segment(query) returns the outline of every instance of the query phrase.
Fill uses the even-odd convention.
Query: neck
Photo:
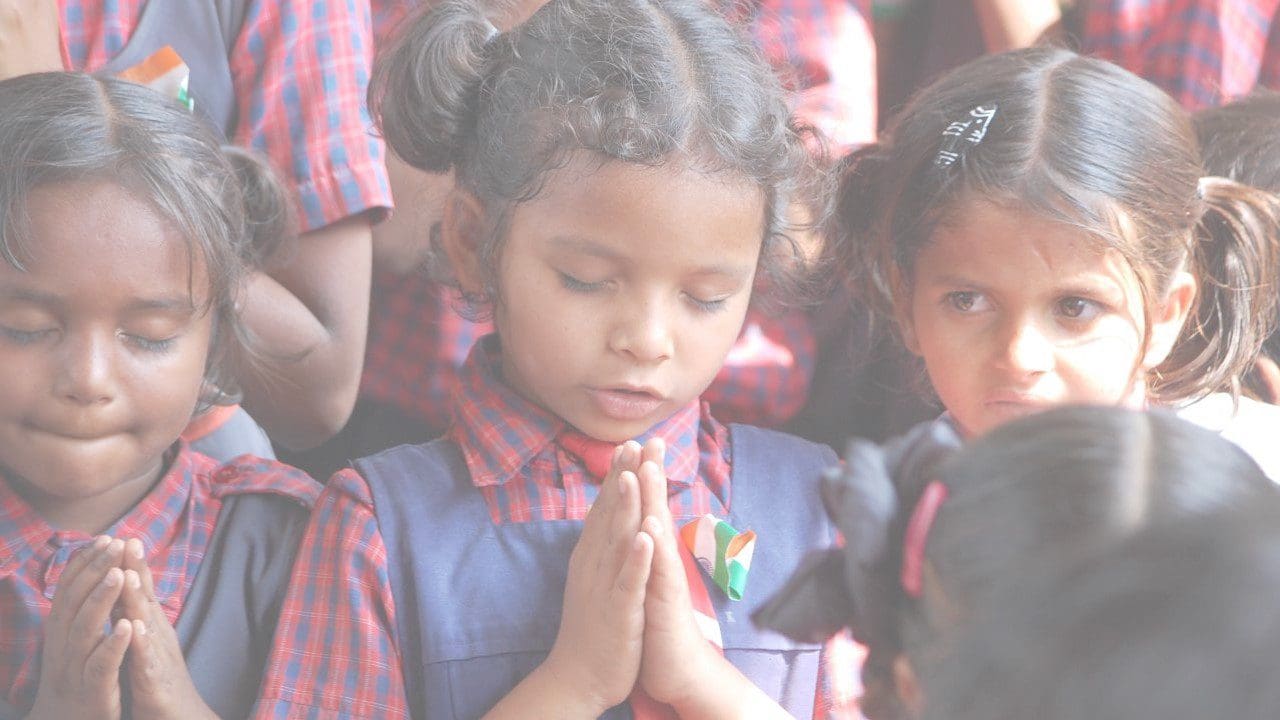
[[[104,533],[147,495],[163,475],[168,464],[160,457],[156,463],[144,471],[96,495],[82,497],[68,498],[46,493],[26,482],[23,478],[11,476],[9,480],[11,486],[53,529],[93,535]]]

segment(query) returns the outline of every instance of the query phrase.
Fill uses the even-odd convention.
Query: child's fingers
[[[618,479],[620,472],[614,470],[632,462],[638,454],[635,443],[630,441],[615,449],[610,472],[603,480],[596,498],[585,519],[581,542],[589,543],[588,547],[598,547],[609,541],[610,529],[613,525],[613,515],[616,510],[616,501],[620,494]]]
[[[645,442],[639,463],[652,462],[660,469],[665,470],[665,442],[662,438],[654,437]]]
[[[618,497],[612,515],[610,532],[608,541],[614,568],[621,565],[625,560],[641,522],[641,502],[637,477],[632,471],[623,471],[614,482],[617,487]]]
[[[110,618],[113,607],[120,596],[123,583],[123,572],[117,567],[111,567],[92,589],[81,605],[70,625],[66,642],[73,658],[86,660],[103,636],[103,630]]]
[[[122,566],[126,571],[133,570],[139,577],[142,593],[147,601],[156,601],[155,593],[152,575],[145,559],[145,548],[141,540],[134,538],[126,542],[123,556],[124,560]]]
[[[667,478],[660,464],[648,460],[640,465],[638,476],[640,489],[642,510],[644,517],[653,516],[663,523],[668,524],[672,522],[667,491]]]
[[[653,539],[644,532],[633,533],[625,559],[617,575],[614,590],[617,596],[613,602],[622,608],[628,605],[637,606],[643,603],[645,591],[649,579],[654,547]]]
[[[151,694],[155,692],[160,679],[162,663],[159,654],[159,649],[155,640],[154,627],[140,620],[133,620],[134,629],[129,649],[128,673],[131,687],[135,696]]]
[[[151,621],[150,602],[143,589],[141,579],[135,569],[129,569],[124,571],[123,587],[119,602],[122,617],[132,620]]]
[[[72,561],[78,561],[75,567],[68,567],[75,574],[68,576],[66,570],[59,579],[53,604],[60,608],[54,615],[61,615],[68,627],[85,601],[111,569],[119,566],[123,542],[108,538],[100,538],[90,547],[73,556]]]
[[[111,691],[113,686],[119,682],[119,674],[133,634],[133,625],[128,620],[120,619],[112,627],[110,632],[104,636],[92,650],[84,663],[82,681],[84,686],[94,692],[107,693]]]

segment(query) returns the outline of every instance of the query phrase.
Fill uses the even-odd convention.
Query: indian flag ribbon
[[[684,525],[680,532],[682,541],[699,565],[728,598],[735,601],[742,599],[754,550],[756,535],[751,531],[740,532],[726,522],[708,514]]]
[[[190,72],[188,66],[171,46],[165,46],[138,63],[119,74],[119,78],[149,87],[165,96],[176,99],[190,111],[195,109],[194,98],[190,95],[189,82]]]

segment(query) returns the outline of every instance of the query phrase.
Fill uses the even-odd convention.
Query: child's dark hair
[[[1280,92],[1263,90],[1224,106],[1205,109],[1193,114],[1193,121],[1202,148],[1207,171],[1275,194],[1280,194]],[[1280,333],[1274,330],[1264,344],[1263,351],[1273,359],[1280,360]],[[1270,278],[1272,295],[1280,294],[1280,275]]]
[[[891,666],[903,652],[918,672],[933,659],[942,636],[1010,586],[1015,592],[1024,568],[1058,565],[1076,556],[1094,554],[1145,527],[1178,521],[1222,508],[1246,508],[1262,498],[1276,499],[1278,490],[1244,451],[1212,432],[1162,412],[1144,413],[1108,407],[1065,407],[1004,425],[941,460],[927,477],[893,478],[882,450],[865,442],[851,445],[846,471],[823,482],[827,505],[846,538],[845,547],[826,556],[827,568],[798,574],[791,587],[844,584],[838,593],[828,586],[824,608],[805,602],[768,623],[788,631],[788,618],[820,635],[847,624],[870,651],[863,672],[867,694],[863,711],[873,719],[901,717]],[[913,542],[911,538],[926,497],[931,495],[933,515]],[[915,591],[908,589],[908,567],[917,569]]]
[[[1185,268],[1198,279],[1199,296],[1170,356],[1154,371],[1149,388],[1153,397],[1166,401],[1192,399],[1216,391],[1235,390],[1275,322],[1276,291],[1272,285],[1280,259],[1273,221],[1280,212],[1273,197],[1223,178],[1206,177],[1194,131],[1186,113],[1157,87],[1114,65],[1057,48],[1040,47],[984,57],[952,71],[918,94],[894,120],[880,144],[863,149],[846,163],[841,179],[833,246],[836,262],[852,289],[888,318],[893,316],[895,292],[911,286],[915,256],[960,204],[980,200],[1028,211],[1082,229],[1103,247],[1118,250],[1136,275],[1147,307],[1164,299],[1174,274]],[[983,124],[984,111],[995,113]]]
[[[292,229],[291,201],[265,165],[245,151],[221,147],[215,135],[193,113],[141,85],[77,73],[40,73],[0,81],[0,256],[15,269],[24,270],[25,243],[30,242],[26,202],[29,191],[46,184],[101,179],[126,187],[155,209],[186,241],[192,261],[203,258],[211,285],[206,311],[213,313],[214,336],[206,369],[206,386],[200,404],[224,402],[237,386],[229,366],[232,353],[252,349],[252,339],[238,318],[236,303],[245,273],[268,257]]]
[[[1214,717],[1236,720],[1271,720],[1280,708],[1280,667],[1274,660],[1280,648],[1280,614],[1275,613],[1275,598],[1280,592],[1280,514],[1272,502],[1245,512],[1233,510],[1145,531],[1100,557],[1082,558],[1071,566],[1029,578],[1019,590],[982,609],[981,618],[961,633],[947,653],[955,661],[941,663],[925,683],[929,688],[924,718],[940,720],[1093,720],[1100,717],[1133,720],[1169,720]]]
[[[485,290],[466,297],[474,311],[497,298],[492,275],[514,204],[537,196],[547,173],[566,164],[574,151],[586,151],[599,159],[657,166],[677,159],[699,172],[724,173],[759,187],[766,201],[765,232],[757,283],[778,298],[796,298],[809,288],[800,250],[786,233],[789,210],[813,178],[801,131],[791,122],[780,84],[749,42],[705,3],[694,0],[551,0],[522,25],[498,34],[475,1],[445,0],[430,5],[413,21],[402,28],[396,44],[378,63],[370,90],[370,104],[391,149],[413,167],[432,172],[454,171],[457,184],[483,204],[490,227],[479,256],[490,273]],[[437,250],[431,264],[438,279],[456,285]]]

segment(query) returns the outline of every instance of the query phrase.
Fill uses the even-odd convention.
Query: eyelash
[[[169,352],[173,347],[176,338],[167,338],[155,340],[138,336],[125,334],[126,341],[144,351],[150,353],[161,354]]]
[[[590,283],[584,282],[564,272],[559,272],[560,279],[563,286],[567,289],[573,292],[584,293],[591,293],[603,289],[605,282]]]
[[[172,350],[176,338],[167,338],[156,340],[135,335],[123,334],[125,341],[145,352],[160,354],[166,353]],[[5,327],[0,327],[0,334],[12,342],[20,346],[25,346],[33,344],[44,338],[51,330],[26,331]]]
[[[588,283],[580,280],[564,272],[559,272],[560,279],[563,286],[570,291],[585,294],[596,292],[604,288],[607,281]],[[723,298],[712,300],[702,300],[686,293],[685,297],[698,311],[708,313],[718,312],[724,308],[729,298]]]
[[[10,341],[21,346],[29,345],[35,343],[43,337],[47,331],[43,330],[37,331],[24,331],[6,327],[0,327],[0,334],[3,334]]]
[[[686,294],[686,298],[699,312],[710,313],[714,313],[723,310],[726,305],[728,298],[724,298],[713,300],[702,300],[690,295]]]

